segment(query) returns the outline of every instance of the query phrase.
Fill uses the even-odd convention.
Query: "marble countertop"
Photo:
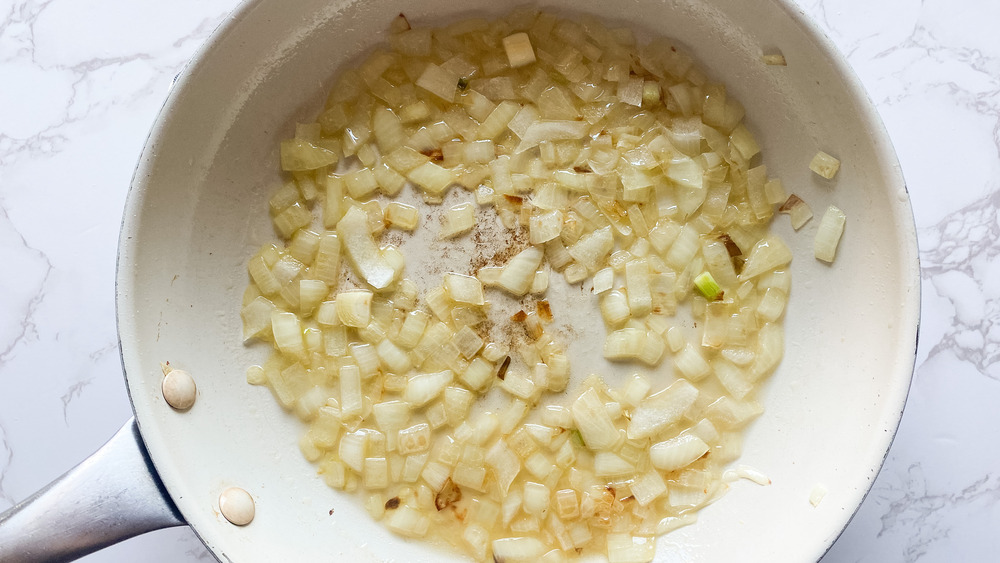
[[[237,2],[233,0],[180,0],[173,2],[34,0],[0,0],[0,379],[0,511],[25,498],[97,449],[131,414],[120,365],[114,313],[114,277],[118,231],[127,188],[143,141],[176,73]],[[847,56],[877,106],[893,140],[908,183],[917,225],[922,265],[922,323],[915,374],[898,435],[870,495],[823,563],[902,561],[994,561],[1000,547],[1000,299],[1000,40],[996,33],[1000,3],[994,0],[797,0]],[[135,538],[84,559],[90,562],[212,560],[189,528],[174,528]]]

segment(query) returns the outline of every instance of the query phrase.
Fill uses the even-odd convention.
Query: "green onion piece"
[[[469,84],[469,79],[465,77],[461,77],[458,81],[457,85],[459,89],[464,91],[468,86]]]
[[[695,278],[694,283],[699,292],[709,301],[713,301],[721,297],[722,291],[720,287],[709,272],[703,272]]]
[[[575,428],[570,430],[570,438],[574,445],[579,448],[585,448],[586,446],[581,433],[578,429]]]

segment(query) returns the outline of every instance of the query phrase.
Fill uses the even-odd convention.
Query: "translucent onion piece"
[[[834,261],[839,243],[843,233],[846,221],[846,216],[839,208],[830,205],[822,218],[815,237],[814,244],[814,254],[817,259],[830,263]]]
[[[542,250],[534,246],[530,246],[517,254],[505,265],[496,282],[498,286],[513,294],[518,296],[526,294],[530,286],[536,271],[540,266],[543,255]]]
[[[755,244],[751,250],[738,277],[740,281],[748,280],[767,272],[788,264],[792,259],[792,254],[787,245],[776,236],[770,235]]]
[[[710,450],[708,445],[698,437],[691,435],[682,435],[675,438],[654,444],[650,448],[650,460],[653,466],[664,471],[674,471],[686,467]]]
[[[398,273],[384,258],[375,243],[368,226],[368,218],[366,213],[357,207],[352,207],[337,224],[337,233],[347,254],[355,268],[365,281],[377,289],[383,289],[394,281]]]
[[[836,175],[839,170],[840,165],[840,161],[834,157],[822,151],[818,151],[810,162],[809,167],[816,174],[826,179],[831,179]]]

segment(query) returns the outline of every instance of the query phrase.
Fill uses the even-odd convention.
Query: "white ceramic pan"
[[[131,422],[104,450],[46,491],[0,518],[0,560],[61,560],[153,528],[187,522],[220,561],[440,561],[458,558],[423,543],[399,539],[371,520],[358,503],[328,488],[296,448],[301,423],[281,410],[266,388],[246,385],[245,368],[265,353],[241,344],[239,310],[248,256],[272,235],[265,202],[279,181],[276,146],[297,121],[313,117],[336,72],[381,39],[392,16],[402,11],[419,24],[432,25],[462,17],[505,13],[513,6],[489,0],[407,2],[403,0],[257,0],[243,5],[219,30],[179,78],[152,130],[134,177],[121,232],[117,295],[121,350],[138,433]],[[816,561],[834,541],[861,502],[884,460],[904,405],[914,359],[919,305],[917,250],[911,210],[899,167],[881,122],[846,62],[789,0],[580,0],[541,2],[541,6],[596,14],[648,36],[660,34],[674,38],[746,105],[749,126],[761,141],[769,170],[820,213],[833,202],[846,212],[849,224],[833,267],[812,258],[812,225],[795,234],[781,216],[776,228],[794,250],[792,296],[786,318],[786,359],[763,391],[766,413],[749,428],[742,460],[771,477],[770,487],[738,482],[724,498],[701,512],[698,523],[660,538],[657,561]],[[188,412],[173,411],[161,398],[161,361],[191,372],[198,384],[197,404]],[[233,485],[249,490],[256,502],[256,519],[246,527],[231,526],[218,512],[219,492]],[[821,181],[806,168],[818,148],[837,155],[844,163],[834,183]],[[787,68],[761,65],[761,52],[775,48],[785,53]],[[818,483],[830,491],[817,508],[807,499]]]

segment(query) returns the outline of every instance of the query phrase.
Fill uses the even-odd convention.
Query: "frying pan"
[[[371,519],[358,502],[328,488],[295,447],[302,424],[278,406],[267,389],[245,384],[244,368],[262,359],[265,349],[241,344],[238,310],[246,282],[245,261],[258,246],[273,238],[265,202],[279,182],[277,141],[291,134],[294,123],[314,117],[334,76],[383,37],[390,18],[401,11],[420,25],[438,25],[466,17],[503,14],[513,6],[494,1],[314,0],[255,0],[240,6],[181,74],[153,128],[136,169],[121,228],[117,282],[118,323],[123,363],[135,416],[103,449],[45,490],[0,517],[0,560],[68,559],[153,528],[187,523],[220,561],[458,560],[457,556],[427,543],[397,538]],[[748,125],[760,140],[768,170],[820,214],[831,203],[845,210],[849,222],[835,263],[831,267],[812,258],[812,240],[818,218],[797,233],[779,216],[775,228],[793,249],[793,289],[786,317],[786,357],[761,394],[767,411],[747,431],[741,460],[770,477],[770,486],[736,482],[722,499],[701,512],[698,523],[659,538],[657,561],[802,561],[818,559],[835,540],[862,501],[883,462],[903,409],[914,360],[919,310],[919,285],[915,229],[904,183],[884,127],[844,59],[790,0],[635,0],[621,1],[538,2],[558,13],[586,12],[634,29],[641,36],[671,36],[746,106]],[[187,413],[170,409],[160,394],[161,361],[190,372],[198,383],[197,403]],[[231,485],[244,488],[256,499],[256,518],[248,526],[235,527],[219,514],[218,495]],[[840,157],[844,165],[834,182],[820,180],[806,166],[819,148]],[[418,272],[433,257],[417,248],[409,251],[407,272]],[[784,53],[788,67],[762,65],[760,53],[776,49]],[[818,484],[830,491],[816,508],[807,499]]]

